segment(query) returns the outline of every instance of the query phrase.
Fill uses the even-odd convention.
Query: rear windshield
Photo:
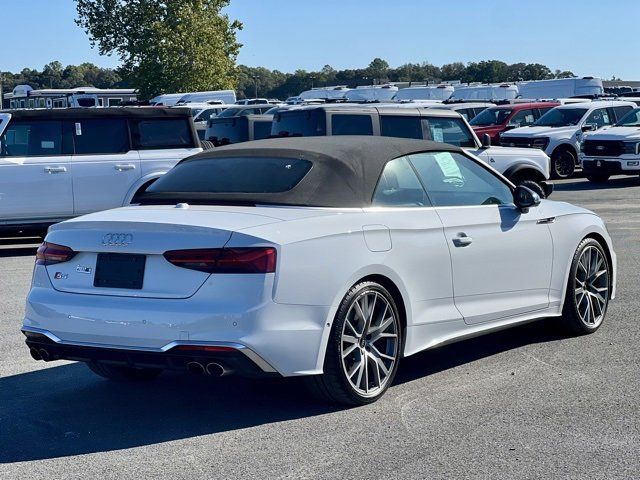
[[[323,110],[314,110],[294,110],[278,113],[274,116],[271,133],[278,136],[322,136],[326,135],[326,116]]]
[[[213,142],[217,146],[242,142],[249,140],[248,135],[248,123],[246,117],[232,117],[234,118],[222,119],[217,118],[211,121],[206,133],[207,139]]]
[[[223,157],[188,161],[179,164],[159,179],[148,188],[146,193],[160,194],[191,193],[277,193],[289,191],[297,185],[312,167],[312,162],[302,159],[262,157]]]

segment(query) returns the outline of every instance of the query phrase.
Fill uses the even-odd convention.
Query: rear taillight
[[[36,265],[50,265],[68,261],[76,255],[76,252],[66,246],[59,245],[44,241],[37,250],[36,259]]]
[[[233,273],[238,274],[274,273],[276,266],[276,249],[272,247],[241,247],[237,248],[201,249],[177,250],[164,252],[165,259],[176,266],[208,273],[225,274]]]

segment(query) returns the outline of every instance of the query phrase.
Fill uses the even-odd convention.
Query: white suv
[[[433,108],[411,108],[409,104],[399,104],[399,106],[357,105],[345,104],[333,105],[305,106],[275,113],[272,124],[271,136],[376,135],[430,140],[458,146],[491,166],[515,184],[522,184],[530,188],[543,198],[551,193],[553,187],[545,182],[549,177],[549,158],[544,152],[530,149],[497,147],[489,144],[482,144],[464,118],[458,112]]]
[[[594,133],[586,134],[580,149],[580,159],[585,176],[592,182],[606,182],[611,175],[640,175],[640,108],[636,108],[629,113],[613,126]]]
[[[501,145],[513,147],[525,147],[543,150],[551,157],[551,173],[554,178],[568,178],[573,175],[577,164],[580,143],[585,132],[593,131],[603,127],[612,125],[637,106],[629,101],[589,101],[582,103],[562,105],[549,111],[535,122],[532,126],[516,128],[501,134]]]
[[[134,197],[183,158],[202,151],[189,109],[139,108],[120,107],[95,109],[24,110],[0,114],[0,230],[13,232],[20,231],[43,232],[48,225],[75,216],[129,204]]]

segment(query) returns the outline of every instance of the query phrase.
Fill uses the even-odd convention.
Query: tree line
[[[236,89],[240,98],[250,98],[254,96],[283,99],[314,87],[341,85],[352,87],[390,82],[429,82],[452,81],[494,83],[557,78],[570,78],[575,76],[571,71],[553,71],[544,65],[520,63],[510,64],[496,60],[489,60],[465,64],[461,62],[446,64],[439,67],[426,62],[405,64],[393,69],[384,59],[376,58],[366,68],[337,70],[327,64],[318,71],[297,70],[291,74],[262,67],[251,67],[240,65],[236,67]],[[16,85],[27,84],[36,89],[49,88],[71,88],[83,86],[93,86],[99,88],[119,88],[136,87],[133,82],[124,79],[119,69],[102,68],[90,63],[64,66],[58,61],[52,61],[41,70],[25,68],[19,73],[2,72],[4,91],[11,91]],[[189,91],[188,85],[177,85],[173,88],[178,91]],[[201,90],[216,89],[215,85],[210,86],[204,85]]]
[[[293,73],[286,73],[261,67],[238,66],[238,84],[237,89],[240,96],[249,97],[254,96],[283,99],[314,87],[345,85],[352,88],[357,86],[395,82],[424,82],[435,83],[446,81],[493,83],[576,77],[571,71],[552,70],[544,65],[536,63],[518,63],[510,64],[497,60],[488,60],[466,63],[458,62],[437,66],[427,62],[419,63],[408,63],[392,69],[386,60],[375,58],[366,68],[337,70],[327,64],[319,71],[297,70]]]

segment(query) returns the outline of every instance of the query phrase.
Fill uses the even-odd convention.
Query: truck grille
[[[624,147],[623,142],[619,141],[605,140],[585,140],[583,147],[583,153],[588,156],[599,156],[616,157],[622,155],[624,152]]]
[[[501,146],[509,147],[513,147],[532,148],[532,143],[534,139],[533,138],[519,137],[501,137]]]

